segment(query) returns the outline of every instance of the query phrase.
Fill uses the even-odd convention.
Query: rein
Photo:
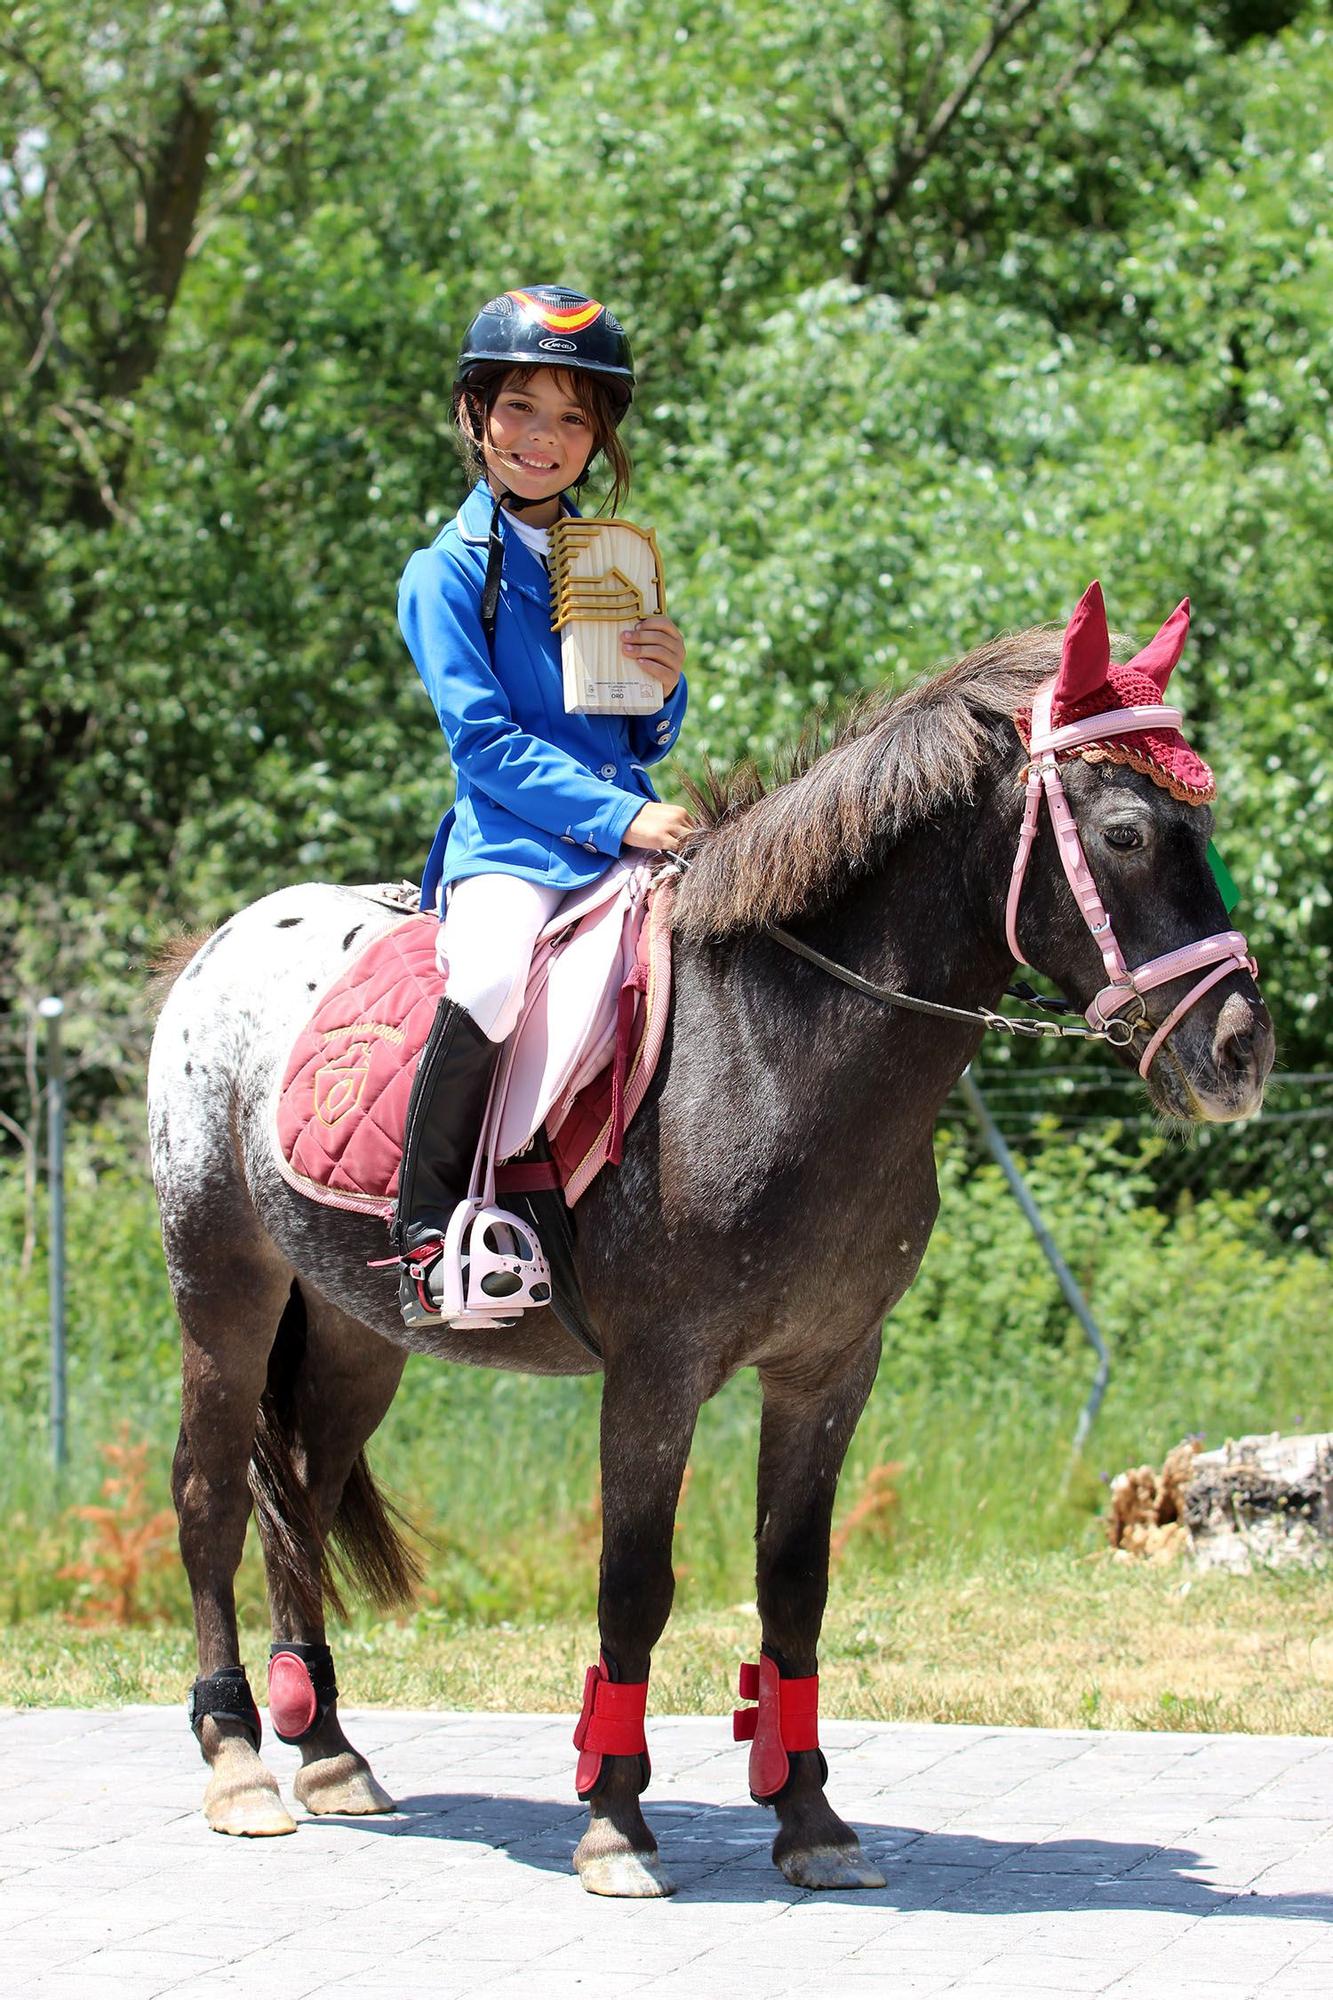
[[[922,1014],[1026,1038],[1069,1038],[1107,1041],[1114,1046],[1129,1046],[1135,1031],[1133,1024],[1123,1019],[1112,1020],[1103,1027],[1074,1025],[1032,1016],[1006,1016],[989,1009],[969,1010],[927,1000],[870,982],[775,924],[764,927],[767,935],[784,948],[816,966],[859,993],[878,1002]],[[1069,1003],[1052,1001],[1051,1006],[1067,1007]],[[1039,995],[1032,998],[1041,1004]]]

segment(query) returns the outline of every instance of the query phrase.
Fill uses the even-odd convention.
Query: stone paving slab
[[[949,1995],[988,2000],[1240,2000],[1333,1997],[1333,1740],[826,1723],[833,1800],[888,1876],[886,1889],[819,1896],[790,1888],[768,1860],[774,1820],[745,1794],[745,1757],[720,1719],[651,1719],[654,1780],[645,1804],[679,1893],[669,1902],[612,1902],[586,1896],[569,1869],[584,1815],[572,1794],[571,1718],[351,1710],[346,1726],[400,1804],[392,1817],[303,1821],[295,1837],[243,1842],[210,1834],[198,1810],[204,1776],[180,1708],[0,1712],[0,1995],[5,2000],[333,2000],[579,2000],[621,1993],[651,2000],[820,2000]],[[267,1737],[264,1754],[288,1791],[298,1754]]]

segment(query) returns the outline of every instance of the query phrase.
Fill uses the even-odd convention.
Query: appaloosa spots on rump
[[[349,949],[354,939],[364,927],[361,923],[351,929],[342,940],[342,950],[345,952]]]
[[[277,920],[276,928],[285,929],[297,926],[304,920],[298,916],[296,917],[288,917]]]

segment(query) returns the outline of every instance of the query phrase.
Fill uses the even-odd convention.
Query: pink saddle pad
[[[402,1136],[415,1067],[443,990],[435,958],[438,919],[425,913],[407,918],[374,940],[322,995],[289,1054],[275,1104],[273,1131],[276,1162],[288,1183],[317,1202],[389,1218],[396,1200]],[[627,1015],[621,990],[646,995],[649,985],[637,950],[649,903],[650,871],[617,864],[594,887],[567,898],[537,942],[522,1016],[507,1053],[496,1123],[495,1158],[502,1161],[521,1151],[544,1124],[553,1137],[617,1055],[617,1027],[625,1044]],[[638,1036],[631,1095],[635,1105],[646,1087],[645,1062],[660,1049],[669,989],[669,950],[665,974],[660,969],[668,930],[659,922],[659,974],[652,982],[659,1026]],[[581,1171],[574,1201],[607,1157],[618,1156],[618,1132],[608,1133],[606,1146],[587,1142],[591,1124],[603,1128],[601,1092],[594,1112],[573,1121]],[[632,1108],[624,1092],[624,1046],[616,1069],[618,1129]]]

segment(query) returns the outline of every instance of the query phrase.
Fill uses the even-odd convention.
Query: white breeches
[[[464,1008],[493,1042],[502,1043],[516,1027],[525,992],[536,937],[554,914],[566,891],[499,872],[463,878],[451,885],[437,939],[436,954],[448,998]]]

